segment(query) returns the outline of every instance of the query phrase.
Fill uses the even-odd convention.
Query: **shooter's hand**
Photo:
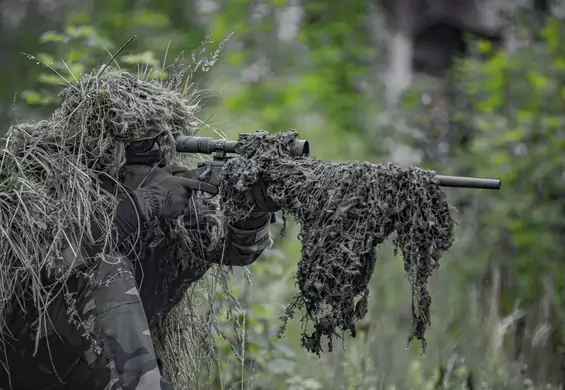
[[[126,172],[126,181],[130,188],[135,188],[118,206],[115,219],[115,225],[119,233],[119,238],[123,239],[136,231],[139,225],[155,218],[163,220],[195,214],[193,195],[195,191],[201,191],[215,196],[219,191],[217,187],[201,181],[187,177],[174,175],[174,167],[160,168],[150,168],[143,166],[129,166]]]
[[[253,185],[249,194],[251,198],[250,203],[256,205],[256,210],[265,213],[271,213],[279,211],[280,207],[268,196],[267,191],[267,185],[261,178],[258,182]]]
[[[189,230],[196,229],[204,229],[206,224],[206,217],[212,214],[216,214],[217,210],[213,203],[201,202],[197,203],[193,202],[183,215],[184,223],[185,228]],[[214,191],[203,191],[213,195],[219,194],[219,188],[213,185],[199,179],[199,174],[197,170],[189,169],[182,166],[170,165],[165,168],[173,175],[191,180],[200,183],[208,189],[214,188]]]
[[[154,218],[163,219],[171,219],[184,215],[191,205],[191,199],[193,192],[198,190],[215,195],[218,193],[218,188],[207,183],[185,177],[169,175],[165,177],[161,180],[133,191],[134,196],[145,220],[150,220]]]

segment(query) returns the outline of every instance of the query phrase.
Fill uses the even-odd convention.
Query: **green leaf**
[[[234,52],[229,55],[228,58],[229,63],[234,66],[240,66],[244,64],[247,58],[247,57],[246,53],[242,52]]]
[[[565,58],[559,58],[554,61],[554,65],[557,70],[565,70]]]
[[[507,142],[513,142],[522,140],[524,137],[524,129],[521,127],[516,127],[518,128],[510,129],[504,133],[505,138]]]
[[[68,63],[72,63],[80,61],[84,61],[86,56],[91,52],[91,48],[84,48],[81,50],[71,50],[67,56],[67,61]]]
[[[135,64],[148,65],[155,68],[160,68],[160,61],[155,58],[155,54],[151,51],[144,51],[144,52],[137,54],[124,55],[124,56],[120,58],[120,61],[129,64]]]
[[[422,96],[420,91],[410,90],[409,90],[405,93],[403,102],[404,108],[409,109],[413,109],[420,106],[421,104],[421,96]]]
[[[552,19],[547,25],[540,33],[541,36],[546,39],[547,42],[551,51],[556,51],[560,48],[562,43],[561,22],[556,19]]]
[[[487,40],[480,40],[479,45],[479,50],[482,54],[486,54],[491,52],[493,47],[493,45],[491,41]]]
[[[541,90],[546,89],[550,82],[549,79],[540,73],[532,70],[531,70],[527,72],[527,78],[530,83],[538,90]]]
[[[41,35],[40,40],[39,38],[40,43],[59,42],[63,42],[64,38],[64,36],[53,31],[47,31]]]
[[[58,75],[54,73],[41,73],[38,77],[38,81],[41,83],[51,85],[66,85],[66,80],[68,79],[63,79]]]
[[[137,24],[141,26],[161,28],[165,28],[169,26],[170,22],[169,18],[165,15],[156,12],[152,10],[142,9],[135,13],[133,21]]]
[[[55,100],[53,94],[43,91],[26,90],[22,92],[22,96],[25,100],[27,104],[34,105],[47,105]]]

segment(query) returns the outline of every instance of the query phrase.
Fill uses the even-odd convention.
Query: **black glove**
[[[175,218],[189,213],[191,204],[191,197],[194,191],[202,191],[214,195],[219,192],[217,187],[201,181],[181,176],[172,175],[170,169],[157,168],[146,177],[145,185],[132,191],[129,198],[124,199],[118,206],[114,223],[118,232],[119,239],[123,239],[133,233],[139,228],[139,224],[155,218],[162,220]]]
[[[252,186],[250,191],[247,194],[249,204],[256,205],[249,216],[234,223],[234,227],[245,230],[257,229],[265,225],[271,218],[273,213],[279,211],[280,207],[267,195],[267,184],[262,180],[260,180]]]
[[[257,206],[257,210],[266,213],[273,213],[279,211],[280,207],[268,196],[267,191],[267,184],[261,179],[252,186],[250,194],[252,197],[252,202]]]
[[[156,183],[135,190],[133,194],[140,208],[141,213],[146,221],[156,218],[161,219],[172,219],[183,215],[190,205],[192,195],[194,190],[202,191],[215,195],[218,193],[218,188],[210,184],[180,176],[175,176],[171,175]]]

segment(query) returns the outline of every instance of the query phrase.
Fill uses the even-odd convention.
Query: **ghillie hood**
[[[104,232],[109,232],[118,198],[102,188],[97,179],[103,174],[119,184],[119,173],[126,161],[126,148],[133,141],[155,136],[155,128],[159,133],[159,143],[167,163],[187,163],[175,150],[174,139],[177,134],[194,135],[200,125],[197,118],[199,98],[196,90],[186,88],[187,72],[177,61],[167,69],[169,76],[167,80],[145,80],[132,74],[108,67],[95,70],[70,84],[61,92],[62,104],[49,119],[33,123],[19,122],[11,127],[3,140],[0,161],[0,266],[2,281],[0,288],[0,332],[5,330],[6,312],[21,302],[14,297],[31,298],[38,313],[43,313],[53,287],[68,277],[72,267],[63,260],[63,251],[70,241],[68,234],[71,230],[78,241],[77,246],[94,241],[91,230],[91,221],[96,220]],[[201,246],[194,244],[205,240],[209,246],[220,239],[219,219],[214,215],[210,215],[216,228],[190,235],[179,222],[153,232],[152,245],[170,245],[170,251],[190,261],[204,261],[205,255],[192,249]],[[168,349],[159,351],[178,363],[178,351],[174,351],[174,343],[167,341],[169,328],[156,335]],[[44,328],[46,320],[43,314],[39,314],[38,331]],[[198,200],[207,203],[217,209],[217,200]],[[176,326],[191,327],[190,323]]]

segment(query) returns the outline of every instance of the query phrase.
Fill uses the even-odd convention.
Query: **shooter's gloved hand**
[[[267,195],[267,184],[262,180],[260,180],[252,186],[250,191],[247,192],[248,202],[249,204],[254,206],[249,216],[234,223],[234,227],[246,230],[257,229],[267,224],[272,217],[272,214],[280,210],[280,207]]]
[[[186,177],[173,175],[169,169],[157,168],[146,176],[145,184],[131,192],[118,206],[115,219],[115,224],[120,240],[135,232],[142,223],[156,218],[160,220],[172,219],[180,216],[189,214],[191,210],[192,196],[195,191],[200,191],[215,195],[219,192],[217,187],[204,182]]]
[[[268,246],[269,242],[269,220],[274,212],[281,209],[267,196],[267,184],[260,180],[248,193],[250,204],[256,206],[247,218],[235,222],[227,229],[226,242],[219,257],[212,256],[208,259],[212,262],[235,266],[247,266],[253,263]],[[212,205],[205,202],[198,202],[198,210],[190,208],[184,215],[184,224],[187,229],[200,229],[205,223],[207,214],[214,214],[218,212]],[[192,170],[176,166],[170,166],[165,168],[174,175],[194,180],[208,187],[210,184],[198,180],[199,175],[198,170]]]
[[[206,221],[206,217],[212,214],[217,214],[217,209],[212,203],[200,202],[197,204],[192,204],[191,206],[183,216],[184,224],[185,228],[189,230],[196,229],[201,229],[205,228]],[[186,178],[194,181],[200,183],[207,188],[214,188],[216,192],[204,191],[205,192],[212,195],[219,193],[219,188],[213,185],[200,180],[198,171],[195,169],[189,169],[182,166],[170,165],[165,168],[172,174],[178,177]]]
[[[262,212],[267,213],[271,213],[279,211],[280,207],[268,196],[267,191],[267,185],[261,178],[258,182],[253,185],[250,194],[252,198],[252,204],[256,204],[256,210]]]
[[[214,195],[218,193],[218,188],[210,184],[180,176],[176,176],[170,175],[157,182],[146,187],[139,188],[133,192],[135,198],[145,220],[150,220],[156,217],[159,219],[172,219],[183,215],[190,205],[192,193],[196,190],[206,192]]]

